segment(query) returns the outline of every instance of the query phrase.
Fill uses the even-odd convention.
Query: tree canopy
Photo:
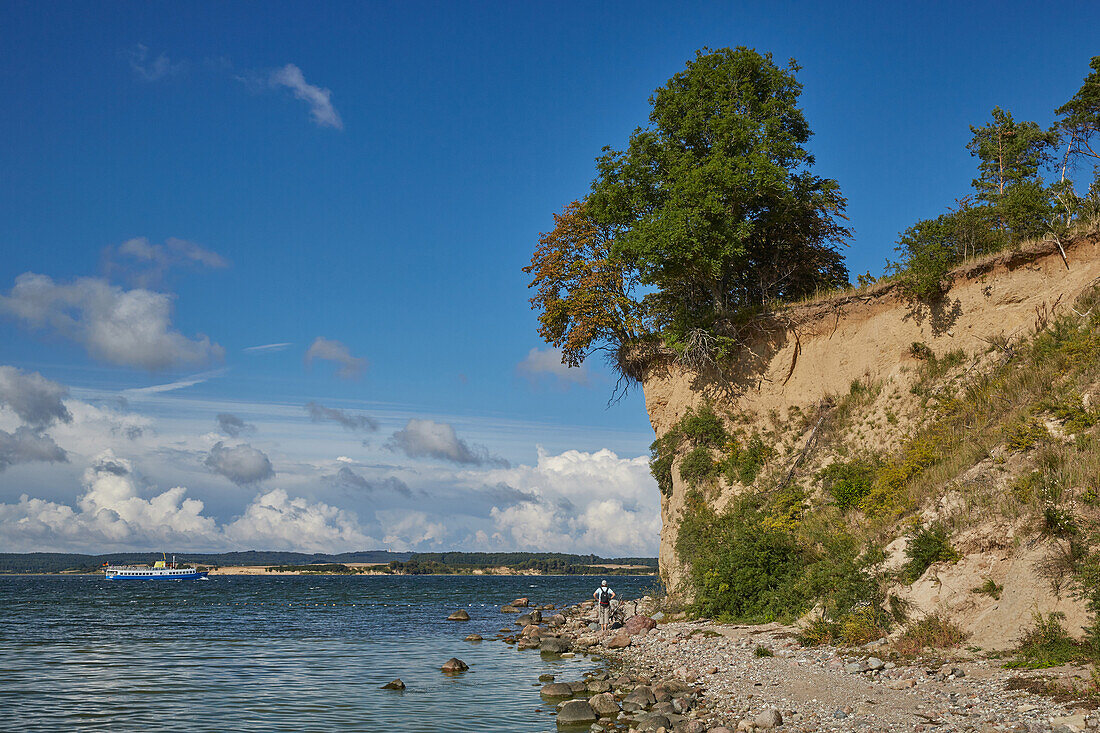
[[[776,302],[847,284],[847,272],[839,248],[851,234],[841,223],[846,203],[836,181],[813,174],[814,160],[806,145],[812,133],[798,102],[802,87],[794,77],[799,68],[793,60],[781,68],[769,55],[745,48],[704,50],[651,96],[649,124],[634,131],[625,150],[603,149],[589,195],[555,217],[556,229],[542,236],[527,272],[535,274],[533,306],[540,311],[540,335],[563,350],[563,363],[578,365],[595,342],[619,345],[655,332],[674,348],[692,331],[703,329],[720,341],[734,341],[737,321]]]

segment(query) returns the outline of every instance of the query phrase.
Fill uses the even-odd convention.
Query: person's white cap
[[[607,584],[608,584],[606,580],[602,580],[601,585],[603,586],[607,586]]]

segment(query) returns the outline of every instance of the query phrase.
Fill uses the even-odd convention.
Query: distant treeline
[[[587,574],[646,575],[656,573],[657,558],[617,558],[605,559],[595,555],[575,555],[559,553],[474,553],[450,552],[446,553],[417,553],[409,561],[390,561],[388,568],[390,572],[410,575],[431,574],[454,574],[489,568],[506,567],[516,571],[533,571],[544,574],[577,575]],[[608,568],[609,565],[640,566],[636,567]]]
[[[280,570],[292,569],[325,572],[355,572],[344,563],[385,563],[389,572],[411,574],[446,574],[495,567],[509,567],[516,570],[532,570],[553,574],[649,574],[656,571],[657,559],[632,557],[605,559],[595,555],[520,552],[496,553],[462,552],[428,553],[400,553],[377,550],[336,554],[254,551],[219,553],[175,553],[179,562],[207,566],[273,566]],[[146,552],[114,553],[97,555],[41,552],[37,553],[0,553],[0,573],[32,573],[89,572],[97,570],[106,562],[113,564],[144,564],[160,559],[160,553]],[[606,570],[605,565],[645,566],[643,568]]]
[[[380,550],[334,554],[257,551],[250,551],[219,553],[175,553],[178,562],[209,566],[270,565],[313,565],[323,563],[387,563],[393,561],[406,561],[412,557],[412,553],[398,553]],[[0,553],[0,573],[25,573],[84,572],[96,570],[106,562],[113,564],[145,564],[161,559],[161,552],[134,552],[93,555],[84,554],[35,552],[37,553]],[[171,558],[174,553],[168,552],[166,557]]]

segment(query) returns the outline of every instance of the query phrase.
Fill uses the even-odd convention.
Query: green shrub
[[[760,658],[771,657],[775,656],[773,652],[770,648],[763,646],[757,646],[754,650],[754,655]]]
[[[719,470],[718,464],[712,459],[710,449],[699,445],[686,455],[680,465],[680,474],[683,480],[690,486],[694,486],[717,477]]]
[[[703,448],[722,449],[730,438],[720,418],[709,404],[696,408],[690,408],[682,418],[663,435],[650,444],[650,470],[655,479],[662,494],[666,496],[671,494],[673,487],[673,465],[677,453],[685,443],[692,446],[694,457],[687,469],[688,475],[710,478],[717,474],[717,468],[707,467],[704,457],[713,463],[708,453],[698,451]],[[684,473],[684,469],[681,465],[681,476],[687,481],[692,481]]]
[[[968,635],[955,623],[940,613],[934,613],[908,625],[903,633],[895,643],[895,647],[900,654],[907,655],[917,654],[927,647],[938,649],[955,648],[964,642]]]
[[[1078,661],[1086,661],[1089,656],[1087,646],[1074,640],[1062,624],[1066,616],[1060,612],[1051,612],[1044,618],[1041,613],[1036,612],[1033,617],[1034,626],[1024,633],[1015,652],[1017,658],[1004,666],[1009,667],[1046,668]]]
[[[818,475],[822,482],[823,488],[832,495],[840,511],[846,511],[857,506],[872,490],[876,473],[879,467],[877,461],[857,458],[846,462],[835,462],[820,471]]]
[[[1006,444],[1009,450],[1018,452],[1033,448],[1036,444],[1049,440],[1050,436],[1042,422],[1035,418],[1021,419],[1006,430]]]
[[[758,476],[759,472],[774,452],[773,448],[764,442],[763,438],[757,433],[753,433],[742,447],[732,438],[726,445],[726,459],[724,463],[723,470],[727,479],[731,483],[740,483],[746,486],[752,485]]]
[[[911,583],[920,578],[930,566],[937,562],[953,562],[959,558],[958,553],[950,546],[948,531],[941,523],[936,522],[928,527],[919,527],[910,534],[906,554],[908,560],[903,569],[903,573],[906,580]]]
[[[983,594],[988,595],[995,600],[999,600],[1004,587],[998,584],[991,578],[987,578],[985,582],[982,585],[972,588],[971,592],[977,594]]]

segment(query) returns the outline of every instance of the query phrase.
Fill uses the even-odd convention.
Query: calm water
[[[598,664],[584,658],[549,660],[532,651],[519,652],[491,638],[516,617],[499,613],[498,606],[520,596],[560,606],[590,597],[598,578],[446,576],[416,577],[216,577],[208,581],[121,582],[94,577],[50,576],[0,577],[0,730],[417,731],[553,731],[556,725],[538,696],[537,675],[547,673],[573,680]],[[636,597],[656,583],[654,578],[612,578],[621,597]],[[455,655],[472,667],[454,678],[441,673],[438,666]],[[397,676],[409,687],[403,694],[377,689]],[[446,622],[446,615],[462,607],[472,616],[469,623]],[[482,643],[463,642],[464,636],[475,632],[487,637]]]

